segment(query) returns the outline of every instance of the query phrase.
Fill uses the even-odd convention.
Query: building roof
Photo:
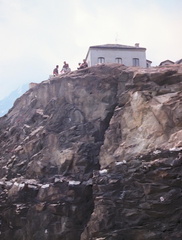
[[[147,59],[146,60],[147,62],[152,63],[152,61]]]
[[[90,46],[90,48],[98,48],[113,49],[141,49],[146,50],[146,48],[140,47],[139,48],[139,44],[134,45],[136,46],[132,46],[117,44],[102,44],[104,45],[100,45]]]
[[[161,66],[166,63],[174,64],[174,62],[170,60],[166,59],[168,60],[163,61],[158,65]]]
[[[87,59],[90,49],[129,49],[133,50],[131,49],[135,50],[138,49],[136,50],[140,49],[138,50],[144,50],[145,52],[146,48],[139,47],[139,44],[137,43],[136,42],[135,46],[131,46],[118,44],[106,44],[100,45],[90,46],[86,56],[86,60]]]
[[[180,59],[175,62],[177,64],[178,64],[182,63],[182,59]]]

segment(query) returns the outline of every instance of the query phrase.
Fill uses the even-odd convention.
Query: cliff
[[[102,65],[88,68],[42,82],[17,99],[13,107],[4,117],[0,118],[0,145],[1,149],[0,158],[0,239],[5,240],[112,240],[169,240],[182,238],[182,179],[182,65],[176,65],[146,69],[134,68],[128,68],[121,65]]]

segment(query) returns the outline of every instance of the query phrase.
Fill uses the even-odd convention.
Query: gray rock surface
[[[113,64],[111,65],[101,65],[73,72],[60,77],[45,81],[32,88],[16,101],[13,107],[4,117],[0,118],[0,214],[0,239],[5,240],[102,240],[165,240],[182,239],[182,179],[182,65],[159,67],[149,69],[133,68],[128,68],[122,65]]]

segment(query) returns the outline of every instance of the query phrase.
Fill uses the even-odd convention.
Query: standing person
[[[59,71],[58,70],[59,66],[57,64],[56,67],[53,71],[53,75],[56,76],[58,76]]]

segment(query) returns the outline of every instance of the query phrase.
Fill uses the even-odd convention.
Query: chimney
[[[135,47],[138,48],[139,47],[139,43],[135,43]]]

